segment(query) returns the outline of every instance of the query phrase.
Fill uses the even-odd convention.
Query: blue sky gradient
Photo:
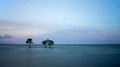
[[[56,42],[54,43],[65,44],[69,43],[72,44],[96,44],[96,43],[101,44],[120,44],[120,19],[120,0],[0,0],[0,43],[16,43],[14,44],[21,43],[25,43],[25,39],[29,38],[29,37],[33,38],[35,43],[39,43],[43,40],[47,38],[53,39]]]

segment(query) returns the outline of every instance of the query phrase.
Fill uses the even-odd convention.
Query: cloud
[[[55,24],[45,22],[44,24],[44,22],[38,23],[25,23],[21,22],[20,24],[20,22],[16,22],[4,21],[0,21],[0,31],[3,33],[7,33],[8,32],[12,34],[26,34],[27,36],[27,34],[31,35],[36,34],[43,34],[56,31],[60,30],[62,28],[55,26],[57,25],[53,25]]]
[[[120,32],[118,31],[113,31],[115,32],[111,31],[105,31],[97,29],[91,28],[82,28],[80,29],[79,27],[78,29],[64,30],[65,31],[56,32],[52,34],[47,35],[46,37],[50,37],[50,38],[55,40],[56,42],[61,43],[78,43],[76,44],[83,43],[89,43],[87,44],[92,43],[92,44],[95,43],[101,43],[102,44],[109,43],[107,44],[112,43],[120,43],[119,41],[120,39]]]
[[[0,34],[0,39],[6,39],[13,38],[13,36],[6,34]]]
[[[118,31],[114,31],[110,30],[112,31],[101,30],[96,28],[81,27],[77,28],[67,29],[55,32],[48,33],[42,34],[33,32],[35,31],[34,29],[30,31],[32,32],[30,33],[29,34],[30,30],[29,32],[27,29],[28,33],[25,32],[16,34],[6,34],[8,33],[4,34],[0,34],[0,40],[1,38],[0,42],[5,42],[5,44],[7,40],[8,43],[25,43],[25,39],[30,37],[33,38],[34,42],[38,44],[41,43],[42,40],[49,38],[55,41],[55,43],[66,44],[64,43],[69,44],[67,43],[74,44],[72,43],[76,44],[80,44],[85,43],[86,45],[86,43],[88,44],[99,43],[103,44],[108,43],[120,43],[119,41],[120,39],[120,31],[116,30]],[[40,30],[36,31],[36,32],[40,32],[38,31]],[[21,30],[16,31],[18,32]]]
[[[6,30],[10,30],[21,29],[26,28],[31,26],[28,24],[21,23],[8,21],[0,21],[0,29]]]

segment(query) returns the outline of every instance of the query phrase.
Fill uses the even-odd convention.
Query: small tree
[[[54,41],[53,40],[49,40],[48,44],[49,48],[53,47],[51,46],[54,45]]]
[[[33,38],[29,38],[26,40],[26,44],[28,44],[29,48],[31,48],[31,44],[33,44],[32,39]]]
[[[46,49],[47,47],[47,41],[45,40],[41,42],[45,47]]]
[[[53,44],[54,46],[54,41],[52,40],[47,39],[41,42],[45,47],[46,49],[48,45],[50,49],[52,46]]]

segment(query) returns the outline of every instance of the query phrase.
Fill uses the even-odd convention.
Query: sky
[[[48,38],[54,40],[55,43],[58,44],[120,44],[120,0],[0,0],[0,44],[24,44],[27,38],[32,38],[34,43],[36,44],[40,44],[41,42],[42,41]]]

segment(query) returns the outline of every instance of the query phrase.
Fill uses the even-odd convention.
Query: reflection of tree
[[[31,48],[31,44],[33,44],[32,39],[33,38],[29,38],[26,40],[26,44],[28,44],[29,48]]]

